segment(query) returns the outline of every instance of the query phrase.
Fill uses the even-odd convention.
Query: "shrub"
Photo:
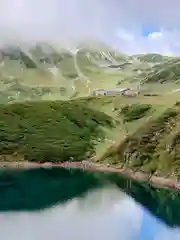
[[[130,105],[126,105],[121,108],[120,114],[122,114],[123,115],[124,121],[130,122],[131,121],[139,119],[145,116],[146,113],[149,109],[150,111],[151,105],[149,104],[134,104]]]
[[[81,160],[86,158],[87,154],[94,152],[94,140],[100,137],[103,138],[103,133],[99,125],[106,126],[112,126],[111,118],[103,113],[87,108],[84,103],[79,104],[72,101],[64,102],[59,101],[55,102],[45,101],[47,102],[37,102],[19,103],[7,105],[0,105],[0,154],[11,154],[16,153],[28,160],[43,162],[48,161],[66,161],[73,157],[74,160]]]

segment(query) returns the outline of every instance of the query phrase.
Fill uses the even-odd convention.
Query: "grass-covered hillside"
[[[93,89],[98,88],[104,88],[115,87],[117,82],[123,79],[124,74],[116,70],[109,69],[111,65],[123,64],[130,60],[128,56],[118,53],[106,46],[94,46],[93,48],[89,45],[81,45],[75,48],[57,48],[45,44],[44,44],[29,48],[26,46],[22,46],[22,48],[9,46],[11,47],[1,50],[0,81],[3,96],[8,93],[10,100],[6,100],[12,102],[22,100],[33,99],[32,95],[32,91],[30,88],[36,87],[40,88],[51,87],[55,90],[40,95],[41,100],[68,99],[74,96],[88,96]],[[23,88],[28,88],[29,94],[26,94],[26,98],[22,96],[21,91],[17,94],[17,90],[12,91],[12,87],[16,82]],[[65,90],[63,91],[59,91],[60,88]],[[11,92],[9,89],[11,86]]]
[[[142,80],[143,83],[161,83],[161,84],[169,82],[173,82],[179,84],[180,74],[180,60],[179,58],[175,58],[171,59],[171,58],[154,66],[148,71]]]
[[[135,170],[142,170],[153,174],[172,175],[180,176],[179,167],[179,127],[180,109],[177,103],[180,99],[179,91],[180,85],[179,58],[164,56],[157,54],[141,54],[133,56],[129,56],[120,53],[103,44],[81,44],[74,48],[66,49],[43,44],[28,49],[26,45],[21,48],[11,47],[1,50],[0,77],[0,152],[1,160],[10,160],[53,161],[82,160],[93,156],[93,161],[131,168]],[[92,91],[96,89],[112,90],[117,88],[129,88],[129,94],[109,96],[93,96]],[[132,94],[133,90],[139,94]]]
[[[159,63],[164,62],[164,61],[169,59],[171,57],[161,55],[161,54],[154,53],[151,53],[147,54],[141,54],[135,55],[133,56],[142,61],[143,61],[151,63]]]
[[[118,85],[125,84],[131,84],[134,79],[138,79],[135,84],[138,86],[141,75],[146,76],[146,73],[151,70],[152,64],[148,62],[132,56],[128,56],[115,51],[108,46],[101,44],[94,44],[93,47],[89,44],[82,44],[74,48],[63,48],[51,46],[47,44],[39,44],[39,45],[29,48],[25,46],[20,47],[12,46],[0,50],[0,91],[1,89],[0,96],[4,103],[28,100],[67,100],[75,96],[78,97],[83,97],[88,96],[94,89],[101,88],[114,88]],[[37,93],[34,92],[34,88],[38,88]],[[44,91],[44,88],[49,89]]]
[[[104,89],[120,87],[138,86],[140,84],[145,84],[169,82],[173,81],[175,84],[178,80],[178,73],[179,59],[160,55],[161,54],[144,54],[132,56],[128,56],[120,53],[103,44],[82,44],[74,48],[62,48],[49,45],[44,43],[30,48],[26,46],[19,47],[11,46],[1,50],[0,77],[0,94],[1,102],[5,103],[29,100],[67,100],[76,97],[88,97],[94,89],[102,88]],[[38,89],[35,92],[34,88]]]
[[[125,137],[115,145],[107,150],[101,161],[104,161],[105,159],[112,164],[120,167],[130,168],[136,171],[142,171],[148,173],[165,176],[173,176],[180,177],[180,170],[179,172],[180,163],[180,105],[178,101],[177,103],[170,107],[160,107],[156,109],[156,114],[151,112],[151,117],[144,117],[145,112],[150,111],[150,105],[144,104],[140,106],[134,105],[126,106],[126,110],[124,113],[124,106],[122,109],[120,114],[123,114],[122,118],[124,119],[124,122],[131,122],[131,126],[136,123],[140,126],[134,127],[129,129],[129,131],[127,127],[127,133]],[[144,118],[144,121],[139,124],[138,122],[140,117]]]
[[[111,116],[116,120],[116,126],[110,131],[106,132],[107,141],[100,143],[96,148],[96,157],[95,161],[105,164],[109,164],[113,166],[120,167],[129,168],[136,171],[142,171],[151,174],[166,176],[173,176],[180,177],[179,167],[180,147],[178,139],[180,134],[180,115],[179,93],[165,94],[157,96],[149,96],[127,97],[123,96],[115,97],[105,97],[107,96],[86,98],[77,101],[81,101],[91,108],[102,111]],[[113,140],[110,143],[109,139]]]
[[[111,117],[110,117],[103,113],[89,108],[82,103],[72,102],[73,101],[65,102],[58,101],[54,102],[46,101],[44,102],[29,102],[4,105],[0,105],[0,157],[1,161],[26,160],[41,162],[49,161],[54,162],[72,160],[77,161],[85,159],[92,156],[94,153],[94,148],[96,143],[104,138],[103,128],[111,128],[113,125]]]

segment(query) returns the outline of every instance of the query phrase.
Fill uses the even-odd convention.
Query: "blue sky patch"
[[[142,34],[144,37],[148,37],[150,33],[151,34],[153,32],[157,32],[161,30],[157,27],[153,26],[143,26],[142,29]]]

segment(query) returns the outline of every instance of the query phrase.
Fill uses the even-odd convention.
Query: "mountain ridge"
[[[94,152],[95,157],[93,161],[105,164],[106,163],[119,167],[123,165],[135,170],[140,169],[146,172],[165,176],[175,174],[178,178],[180,174],[178,170],[179,164],[178,144],[179,134],[179,110],[178,103],[179,99],[180,79],[179,69],[180,59],[177,57],[169,57],[158,54],[142,54],[134,56],[130,56],[117,52],[108,46],[97,43],[97,45],[89,44],[81,44],[76,48],[63,48],[47,45],[31,47],[31,50],[23,49],[19,47],[11,52],[6,51],[1,61],[0,72],[0,103],[4,103],[2,113],[4,119],[10,107],[14,109],[18,105],[21,110],[27,114],[31,114],[23,109],[28,105],[33,105],[33,109],[38,108],[40,114],[39,103],[37,102],[42,102],[45,113],[49,113],[51,117],[50,123],[56,120],[51,115],[52,111],[51,109],[56,100],[58,102],[55,110],[60,108],[61,116],[64,114],[65,105],[68,106],[68,116],[76,115],[75,124],[82,127],[86,125],[89,130],[94,126],[90,119],[91,117],[85,122],[80,118],[81,114],[96,111],[97,115],[92,115],[93,122],[98,122],[98,117],[103,115],[103,119],[111,119],[114,125],[111,129],[104,125],[100,124],[98,131],[102,130],[105,136],[103,139],[95,139]],[[46,152],[49,144],[59,157],[54,140],[45,146]],[[65,121],[58,129],[62,131],[68,128],[68,122]],[[83,143],[85,149],[88,145],[88,141],[87,143],[80,133],[79,142]],[[43,156],[42,148],[38,144],[37,156]],[[93,91],[101,88],[100,95],[92,96]],[[26,123],[25,129],[32,131],[28,123]],[[123,89],[128,89],[124,95],[119,92]],[[166,146],[169,143],[172,149],[170,153]],[[7,137],[11,139],[10,132],[6,130]],[[78,143],[72,143],[73,148],[77,147]],[[13,118],[16,119],[18,114],[13,114]],[[79,116],[77,116],[75,110],[77,107]],[[75,153],[78,154],[78,149],[74,149]],[[22,131],[17,126],[17,132]],[[41,117],[39,121],[45,121]],[[75,130],[74,135],[79,134]],[[65,159],[69,160],[72,155]],[[158,147],[154,148],[156,142]],[[171,128],[169,124],[173,124]]]

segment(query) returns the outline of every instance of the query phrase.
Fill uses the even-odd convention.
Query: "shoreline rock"
[[[88,162],[89,163],[82,161],[84,162],[73,162],[53,163],[49,162],[43,163],[37,163],[25,161],[23,162],[0,162],[0,169],[8,168],[11,169],[22,169],[43,168],[50,168],[54,167],[69,168],[83,169],[83,170],[95,172],[103,172],[118,173],[124,177],[130,180],[134,180],[140,182],[148,183],[156,187],[163,188],[174,189],[179,191],[180,189],[180,182],[179,182],[175,179],[163,177],[153,176],[149,176],[151,175],[138,171],[140,172],[135,172],[129,169],[110,167],[112,166],[105,166],[101,164],[96,164]]]

